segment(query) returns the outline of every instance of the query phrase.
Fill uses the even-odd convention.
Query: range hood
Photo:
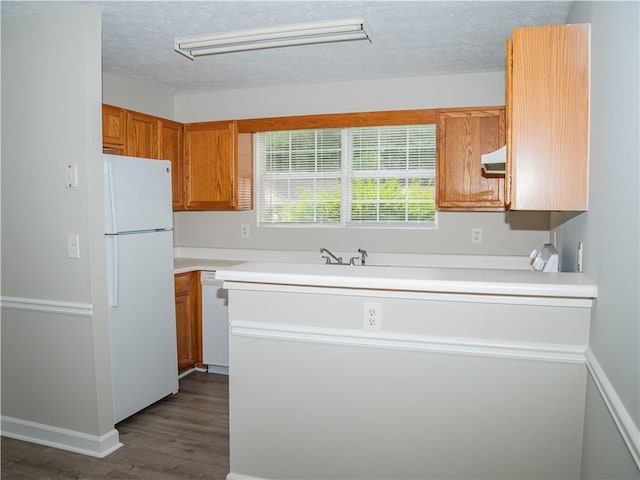
[[[506,145],[497,150],[486,154],[481,155],[481,162],[483,171],[487,174],[501,175],[505,174],[506,156]]]

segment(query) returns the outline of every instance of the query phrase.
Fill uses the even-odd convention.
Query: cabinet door
[[[512,161],[508,167],[511,177],[511,193],[508,199],[513,210],[551,210],[581,211],[587,209],[589,100],[589,26],[585,24],[536,27],[519,28],[513,29],[512,46],[512,65],[507,87],[511,126],[508,158]]]
[[[238,133],[238,162],[237,203],[236,210],[251,210],[253,207],[253,135],[250,133]]]
[[[161,159],[170,160],[172,164],[172,177],[173,211],[184,209],[184,154],[183,131],[183,124],[162,119],[159,122],[159,135],[158,158]]]
[[[198,320],[199,316],[198,311],[199,306],[198,297],[199,288],[197,272],[190,272],[176,275],[175,276],[175,298],[176,320],[177,353],[178,369],[179,371],[190,367],[201,361],[201,351],[199,330],[200,328]]]
[[[126,138],[126,110],[109,105],[102,104],[102,125],[103,147],[104,153],[116,154],[123,155]]]
[[[151,116],[135,112],[127,111],[127,140],[125,146],[125,154],[129,156],[156,159],[158,152],[158,119]]]
[[[513,51],[511,38],[507,38],[506,45],[505,93],[506,107],[505,111],[506,129],[506,133],[505,137],[507,149],[506,148],[505,169],[505,192],[504,196],[505,202],[505,206],[508,210],[511,206],[512,190],[512,159],[512,124],[513,126],[512,115],[513,102],[512,99],[512,57]]]
[[[237,140],[238,136],[236,122],[211,122],[186,125],[185,134],[186,152],[185,171],[186,175],[185,204],[186,208],[192,210],[225,210],[237,208],[238,169],[237,160]]]
[[[494,151],[505,144],[505,109],[500,107],[474,109],[443,109],[438,111],[438,140],[436,173],[437,177],[437,205],[439,210],[504,210],[504,175],[484,174],[480,159],[481,155]]]

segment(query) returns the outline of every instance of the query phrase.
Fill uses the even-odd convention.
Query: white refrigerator
[[[178,390],[178,383],[174,288],[171,171],[171,162],[104,154],[105,227],[107,267],[108,311],[114,405],[114,423],[117,423],[162,398]]]

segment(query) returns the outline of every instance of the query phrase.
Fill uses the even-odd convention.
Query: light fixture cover
[[[367,40],[371,42],[371,31],[362,19],[352,19],[327,22],[312,23],[251,30],[180,38],[175,38],[175,50],[188,58],[193,60],[196,56],[217,54],[311,44],[340,42],[358,40]]]

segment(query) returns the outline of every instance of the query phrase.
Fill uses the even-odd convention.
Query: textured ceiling
[[[144,85],[181,93],[351,80],[497,71],[504,69],[505,40],[513,27],[565,23],[572,2],[530,1],[360,1],[119,1],[73,2],[90,4],[103,11],[103,72]],[[357,42],[293,47],[201,57],[191,61],[174,51],[174,37],[180,37],[283,25],[362,17],[373,29],[373,43]],[[58,6],[63,2],[3,1],[1,1],[3,18],[32,13]]]

